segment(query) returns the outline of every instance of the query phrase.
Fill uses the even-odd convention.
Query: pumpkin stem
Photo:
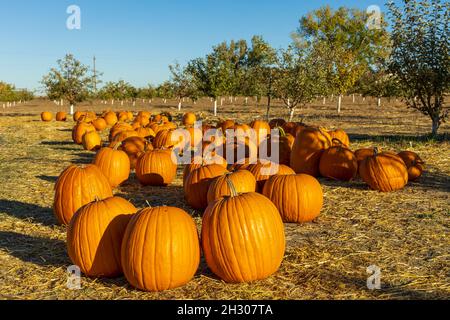
[[[379,153],[379,151],[378,147],[374,147],[374,154],[375,158]]]
[[[343,146],[344,145],[342,141],[341,140],[337,138],[333,138],[332,140],[333,144],[335,141],[341,146]]]
[[[286,137],[286,133],[284,129],[283,128],[279,126],[279,127],[276,128],[279,130],[281,138],[282,137]]]
[[[152,207],[148,200],[145,200],[146,203],[149,208],[153,208]]]
[[[235,187],[232,182],[230,178],[229,179],[229,174],[227,174],[226,177],[226,182],[230,190],[230,195],[231,197],[235,197],[239,195],[238,194]]]
[[[99,197],[96,195],[95,198],[95,202],[97,202],[101,201]]]
[[[115,144],[113,148],[113,150],[117,151],[118,149],[122,144],[122,142],[119,142],[115,143]]]

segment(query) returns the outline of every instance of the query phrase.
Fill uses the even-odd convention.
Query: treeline
[[[14,85],[3,82],[0,81],[0,102],[9,102],[28,101],[33,99],[35,95],[31,92],[25,89],[17,90]]]

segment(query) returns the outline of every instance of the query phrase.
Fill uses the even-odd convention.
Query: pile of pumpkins
[[[246,282],[264,279],[278,270],[285,252],[285,238],[283,222],[304,223],[312,221],[319,216],[323,203],[322,188],[316,177],[320,176],[347,181],[354,179],[357,174],[374,190],[389,191],[401,188],[409,181],[420,177],[424,164],[416,154],[406,151],[399,154],[383,152],[376,148],[350,151],[348,135],[342,130],[328,131],[322,128],[276,119],[269,122],[256,120],[248,125],[225,120],[216,125],[204,124],[202,129],[195,128],[196,114],[186,113],[181,122],[191,135],[183,140],[172,136],[177,126],[168,113],[153,115],[145,111],[139,112],[136,117],[130,112],[105,111],[99,118],[94,112],[77,112],[74,116],[73,141],[96,153],[92,164],[81,166],[72,165],[61,174],[55,186],[54,213],[60,223],[68,225],[67,244],[70,258],[88,277],[115,277],[123,274],[132,286],[145,291],[160,291],[178,287],[189,282],[196,273],[202,252],[209,267],[220,279],[231,283]],[[141,185],[166,186],[172,183],[177,173],[176,146],[201,147],[204,156],[183,167],[183,187],[186,201],[192,208],[203,211],[200,240],[193,219],[186,211],[175,207],[150,207],[139,210],[126,200],[113,195],[113,190],[129,178],[132,169]],[[259,136],[257,146],[249,140],[223,141],[202,142],[196,138],[199,130],[203,132],[212,127],[220,128],[224,133],[228,129],[254,130],[269,133]],[[271,140],[270,132],[271,128],[279,128],[281,135],[278,141],[280,161],[276,163],[260,160],[251,164],[248,157],[252,148],[258,149],[263,140]],[[245,144],[246,155],[230,164],[210,147],[234,146],[233,153],[240,143]],[[98,132],[110,127],[107,144],[103,143]]]

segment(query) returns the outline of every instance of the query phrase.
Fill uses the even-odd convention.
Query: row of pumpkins
[[[73,116],[77,123],[73,130],[73,140],[88,150],[97,150],[93,164],[79,167],[72,165],[61,174],[55,186],[54,212],[60,223],[68,225],[67,245],[70,258],[89,277],[115,277],[123,273],[131,285],[142,290],[159,291],[178,287],[191,280],[198,268],[201,250],[209,267],[218,277],[227,282],[246,282],[266,278],[278,269],[284,256],[285,240],[283,221],[302,223],[311,221],[319,215],[323,204],[323,191],[315,176],[321,175],[340,180],[352,180],[358,173],[374,190],[389,191],[403,187],[408,180],[419,177],[424,165],[415,153],[403,152],[398,155],[373,149],[361,149],[354,153],[349,148],[349,138],[343,130],[331,131],[276,119],[269,123],[257,120],[248,125],[237,124],[228,119],[218,125],[224,132],[230,128],[246,130],[250,128],[257,130],[279,127],[282,134],[280,141],[280,165],[262,161],[250,165],[245,157],[238,163],[228,164],[224,158],[209,151],[209,144],[202,144],[204,155],[202,161],[184,166],[183,183],[186,202],[193,208],[203,211],[200,242],[194,220],[184,210],[173,207],[146,208],[139,211],[128,200],[113,196],[112,190],[128,179],[130,170],[134,169],[140,184],[162,186],[170,184],[176,176],[177,165],[174,161],[174,144],[170,135],[177,126],[168,114],[160,114],[152,117],[149,112],[140,112],[135,119],[132,113],[124,111],[117,113],[108,110],[100,117],[91,112],[78,112]],[[195,114],[186,113],[181,120],[190,133],[199,130],[192,127],[196,120]],[[109,146],[103,148],[98,132],[110,127]],[[273,174],[262,174],[261,169],[276,165]],[[193,140],[185,142],[196,146]]]

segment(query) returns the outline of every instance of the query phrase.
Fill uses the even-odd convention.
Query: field
[[[407,109],[399,102],[383,101],[382,108],[377,108],[372,99],[363,102],[359,97],[354,104],[349,97],[344,99],[342,115],[337,115],[334,103],[323,104],[319,101],[297,112],[295,120],[330,128],[341,128],[350,134],[353,149],[368,146],[378,146],[387,150],[411,150],[417,152],[426,163],[426,171],[420,180],[397,192],[383,193],[371,191],[360,179],[346,184],[321,178],[325,199],[322,215],[313,223],[302,225],[286,224],[287,248],[281,268],[275,275],[263,281],[237,285],[225,284],[214,276],[203,261],[194,279],[184,287],[160,293],[143,293],[131,287],[124,278],[112,279],[91,279],[82,277],[82,290],[68,290],[66,270],[70,264],[65,245],[65,227],[58,226],[52,212],[53,186],[60,172],[71,163],[91,163],[94,154],[73,143],[71,137],[72,121],[43,123],[38,115],[45,110],[56,112],[59,108],[51,102],[38,100],[0,111],[0,299],[450,299],[450,293],[450,228],[450,125],[442,125],[438,139],[427,138],[431,125],[428,119],[417,112]],[[181,166],[175,184],[167,188],[141,187],[133,174],[127,183],[115,190],[115,194],[125,197],[139,207],[144,207],[147,199],[153,206],[161,205],[177,206],[192,214],[200,226],[201,213],[191,210],[183,200]],[[240,122],[250,122],[252,118],[265,115],[265,107],[244,106],[240,98],[235,106],[227,105],[219,108],[219,117],[236,119]],[[113,110],[132,109],[136,111],[147,109],[153,112],[169,111],[179,120],[182,114],[177,112],[176,101],[168,101],[166,105],[156,99],[151,106],[138,103],[135,107],[115,105]],[[368,275],[366,268],[376,264],[381,270],[381,290],[368,290],[366,283]],[[201,118],[215,122],[205,99],[193,107],[189,101],[183,111],[195,111]],[[93,110],[98,112],[111,107],[97,103],[78,106],[80,110]],[[273,117],[285,117],[287,111],[277,104],[271,111]]]

